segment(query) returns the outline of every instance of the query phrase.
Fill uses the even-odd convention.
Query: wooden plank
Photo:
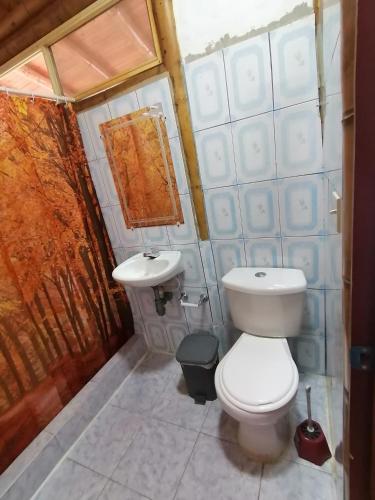
[[[58,95],[63,95],[64,93],[62,87],[57,70],[51,48],[49,47],[44,47],[42,52],[43,52],[44,59],[47,67],[52,86],[54,93]]]
[[[191,190],[200,237],[203,241],[208,239],[208,229],[206,217],[203,193],[202,189],[197,156],[186,90],[181,59],[177,37],[173,9],[172,0],[152,0],[152,6],[164,65],[169,73],[174,95],[175,107],[181,134],[182,144],[184,150]]]
[[[167,74],[165,66],[162,64],[159,65],[134,76],[115,86],[90,97],[85,98],[75,103],[74,108],[76,112],[80,112],[101,104],[102,103],[108,100],[128,92],[138,87],[142,84],[148,83],[163,74]]]

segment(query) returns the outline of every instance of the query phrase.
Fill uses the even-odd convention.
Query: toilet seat
[[[220,385],[222,394],[232,406],[240,410],[251,413],[264,413],[276,410],[287,404],[295,396],[298,386],[298,370],[292,358],[286,339],[280,338],[257,337],[244,332],[239,339],[222,360],[217,369],[216,379]]]

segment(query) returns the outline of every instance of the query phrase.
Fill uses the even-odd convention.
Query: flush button
[[[257,272],[256,274],[255,272],[255,277],[261,278],[259,277],[265,277],[266,275],[266,273],[264,272]]]

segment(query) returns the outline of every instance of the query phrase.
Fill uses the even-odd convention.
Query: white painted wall
[[[249,31],[267,26],[274,21],[278,21],[281,17],[290,12],[297,6],[303,5],[312,8],[313,0],[173,0],[176,23],[182,57],[203,53],[209,44],[214,44],[227,34],[231,37],[243,35]]]

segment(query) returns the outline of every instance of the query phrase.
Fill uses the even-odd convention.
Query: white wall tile
[[[144,244],[151,247],[161,245],[168,245],[170,244],[167,231],[166,226],[152,226],[154,227],[141,228]]]
[[[173,298],[165,304],[166,312],[162,318],[166,325],[170,322],[181,323],[185,324],[186,320],[185,315],[183,309],[180,304],[179,301],[180,292],[178,291],[173,293]]]
[[[184,308],[186,317],[189,326],[189,330],[192,334],[196,329],[210,329],[212,326],[212,318],[209,300],[197,308],[188,307]],[[183,291],[187,293],[188,297],[188,301],[194,303],[198,303],[201,294],[207,294],[207,288],[194,288],[184,287]]]
[[[271,179],[276,177],[275,145],[274,136],[274,132],[273,113],[267,113],[258,116],[232,123],[232,129],[235,159],[237,172],[238,183],[244,183]]]
[[[275,109],[318,98],[318,84],[315,41],[315,16],[310,16],[300,20],[289,24],[271,32],[270,37],[272,61],[274,100]]]
[[[96,154],[93,145],[91,137],[89,133],[85,117],[85,113],[82,112],[77,115],[77,119],[79,126],[86,157],[88,161],[94,160],[96,158]]]
[[[125,287],[126,294],[129,300],[130,305],[133,317],[134,320],[138,320],[138,321],[142,320],[142,317],[139,306],[136,292],[135,292],[134,288],[130,287]]]
[[[113,216],[121,243],[120,247],[121,246],[125,247],[142,246],[144,245],[142,235],[142,231],[140,228],[128,229],[125,224],[125,221],[123,216],[122,209],[120,205],[116,205],[111,207],[112,212]]]
[[[248,238],[270,237],[280,236],[280,228],[278,202],[278,197],[276,181],[267,181],[263,182],[248,184],[243,184],[239,186],[239,193],[243,230],[244,236]]]
[[[281,233],[285,236],[296,236],[319,235],[324,234],[324,219],[325,213],[324,209],[325,195],[325,184],[323,174],[318,175],[300,176],[301,177],[283,179],[278,181],[279,187],[280,216],[281,226]]]
[[[146,321],[151,319],[156,320],[159,318],[156,312],[155,303],[154,293],[151,287],[142,287],[133,289],[135,294],[136,294],[137,300],[141,313],[143,320]]]
[[[103,141],[100,135],[99,125],[112,119],[111,118],[109,108],[107,103],[101,105],[94,108],[90,109],[84,113],[88,131],[91,138],[92,143],[95,154],[95,159],[104,158],[106,154]]]
[[[166,125],[168,136],[169,138],[178,136],[178,132],[177,125],[171,91],[168,78],[164,77],[140,88],[136,90],[137,95],[140,107],[152,106],[154,105],[161,104],[166,121]]]
[[[302,104],[275,111],[274,117],[275,123],[276,156],[277,172],[278,177],[287,177],[319,172],[323,169],[322,149],[321,128],[321,124],[318,105],[318,101],[311,102]]]
[[[127,247],[129,248],[119,247],[114,249],[117,265],[118,265],[126,260],[131,257],[139,253],[143,253],[145,249],[144,248],[143,246],[137,246],[133,247]]]
[[[108,206],[109,204],[107,192],[102,175],[102,171],[98,163],[101,160],[93,160],[88,162],[89,164],[89,168],[91,176],[93,182],[100,206],[103,207]]]
[[[185,336],[189,334],[189,331],[187,325],[178,323],[169,322],[166,326],[166,330],[171,348],[174,353],[176,352],[181,342]]]
[[[184,224],[176,225],[170,225],[166,226],[167,231],[169,239],[171,244],[185,244],[192,243],[197,241],[197,234],[195,224],[195,219],[193,213],[191,198],[189,194],[184,195],[180,195],[180,200],[184,218]]]
[[[108,102],[110,112],[112,118],[117,118],[122,116],[133,112],[138,110],[139,106],[136,94],[136,92],[131,92],[122,95],[109,101]]]
[[[325,285],[325,237],[319,236],[309,236],[305,237],[294,237],[282,238],[283,252],[283,263],[284,267],[303,269],[306,279],[308,288],[323,289]]]
[[[199,163],[202,184],[203,188],[210,188],[228,186],[236,184],[236,171],[234,157],[232,136],[230,123],[222,125],[194,133]]]
[[[259,238],[255,239],[245,239],[245,250],[247,266],[252,267],[282,267],[282,255],[281,238]]]
[[[117,248],[122,246],[122,242],[120,238],[114,218],[112,211],[112,207],[101,207],[102,214],[110,240],[111,244],[113,248]]]
[[[179,137],[169,138],[169,141],[176,180],[179,194],[189,194],[189,190],[185,167],[184,159],[183,155],[182,148]]]
[[[221,306],[223,321],[226,322],[231,322],[232,320],[231,313],[229,307],[229,302],[227,297],[227,293],[223,286],[219,286],[219,294]]]
[[[158,351],[167,352],[172,352],[172,348],[169,343],[167,333],[163,324],[159,321],[146,321],[145,324],[146,332],[146,336],[147,342],[151,349]]]
[[[229,112],[223,56],[222,52],[219,51],[185,65],[185,74],[194,131],[200,130],[230,122]]]
[[[221,285],[221,278],[234,267],[245,267],[246,263],[244,245],[244,241],[240,239],[241,240],[221,241],[212,241],[212,246],[214,257],[219,287]]]
[[[342,294],[341,290],[326,290],[326,327],[327,349],[327,374],[340,378],[343,374],[343,343],[342,339],[344,330],[343,323],[342,298]]]
[[[102,158],[96,161],[97,166],[100,170],[100,174],[102,179],[104,188],[106,193],[106,199],[109,205],[115,205],[120,203],[112,174],[112,172],[108,162],[107,158]]]
[[[242,227],[239,207],[238,190],[237,186],[232,187],[212,189],[205,191],[205,202],[210,235],[211,239],[234,239],[242,236]]]
[[[206,241],[199,241],[199,245],[203,266],[206,282],[208,286],[215,285],[217,282],[215,265],[212,250],[211,242],[208,240]]]
[[[206,285],[204,273],[201,258],[198,244],[189,244],[187,245],[172,245],[170,249],[180,251],[182,254],[182,259],[184,271],[183,278],[183,286],[196,287],[201,287]]]
[[[224,50],[224,57],[227,80],[230,111],[232,121],[266,112],[273,109],[273,104],[271,70],[271,66],[268,33],[261,35],[231,46]]]

